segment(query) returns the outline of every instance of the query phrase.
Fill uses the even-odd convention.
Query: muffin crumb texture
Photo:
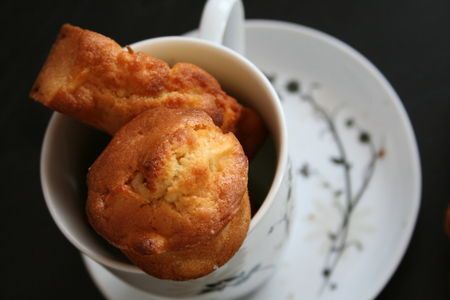
[[[96,231],[111,243],[120,249],[137,265],[150,274],[160,278],[182,280],[200,277],[222,265],[237,251],[246,235],[250,219],[249,200],[247,190],[248,161],[239,142],[232,133],[223,133],[202,110],[157,108],[142,113],[118,131],[110,143],[90,169],[88,176],[88,192],[87,211],[89,220]]]

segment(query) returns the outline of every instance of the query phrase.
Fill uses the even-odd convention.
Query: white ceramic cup
[[[83,253],[132,286],[142,289],[155,297],[179,297],[200,299],[241,297],[249,293],[262,284],[275,271],[277,259],[287,239],[290,221],[292,185],[287,152],[287,133],[280,101],[270,83],[259,69],[237,52],[221,45],[224,38],[230,46],[241,52],[243,51],[243,17],[242,2],[234,0],[213,0],[208,2],[205,8],[200,27],[200,35],[213,41],[183,37],[165,37],[146,40],[130,45],[134,49],[163,59],[170,64],[177,62],[188,62],[198,65],[213,75],[220,83],[225,91],[237,98],[240,102],[257,110],[263,118],[271,136],[266,144],[251,163],[249,185],[251,201],[255,203],[259,197],[261,205],[252,218],[248,235],[239,251],[227,263],[210,274],[198,279],[180,282],[167,280],[161,280],[148,275],[122,257],[119,252],[110,246],[97,235],[87,222],[84,208],[86,197],[85,177],[89,166],[102,150],[107,141],[106,137],[95,130],[58,113],[54,113],[50,121],[45,135],[41,156],[41,183],[47,206],[57,225],[69,241]]]

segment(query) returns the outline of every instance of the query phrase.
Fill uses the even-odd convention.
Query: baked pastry
[[[50,108],[77,119],[112,135],[135,116],[148,109],[163,106],[174,108],[195,108],[205,111],[224,132],[233,132],[241,142],[247,155],[251,158],[265,138],[266,131],[261,117],[253,110],[242,106],[222,90],[218,82],[209,74],[197,66],[187,63],[178,63],[171,68],[166,62],[142,53],[135,53],[130,48],[124,49],[113,40],[97,33],[67,24],[63,25],[46,61],[31,90],[30,96]]]
[[[204,111],[189,109],[172,109],[160,107],[142,113],[121,128],[91,167],[88,174],[88,198],[86,208],[89,222],[98,233],[128,256],[132,262],[149,274],[162,279],[183,280],[191,279],[206,275],[229,260],[239,248],[245,238],[250,220],[250,206],[247,192],[248,170],[248,161],[239,142],[232,133],[224,134]]]

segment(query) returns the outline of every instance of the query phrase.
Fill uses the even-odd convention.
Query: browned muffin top
[[[266,131],[261,117],[253,110],[242,106],[233,98],[224,92],[215,78],[197,66],[187,63],[178,63],[171,68],[166,62],[142,53],[125,50],[113,40],[97,33],[67,24],[62,27],[49,55],[30,93],[32,98],[55,110],[73,117],[108,133],[113,134],[138,114],[148,109],[163,106],[174,108],[195,108],[205,111],[224,132],[234,132],[241,142],[248,156],[252,156],[265,138]]]
[[[247,189],[248,162],[240,144],[232,133],[225,134],[216,126],[207,114],[199,110],[156,108],[142,113],[118,131],[110,143],[89,170],[87,211],[90,222],[99,234],[119,248],[132,250],[144,255],[175,251],[196,245],[214,237],[231,219],[240,207],[242,199]]]

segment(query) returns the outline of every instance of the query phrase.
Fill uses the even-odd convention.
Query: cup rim
[[[248,234],[254,229],[267,212],[274,201],[276,194],[281,187],[283,177],[288,164],[288,150],[287,129],[283,110],[278,95],[265,75],[252,63],[246,58],[234,51],[219,44],[196,38],[175,36],[167,36],[147,39],[128,45],[133,48],[151,44],[164,42],[183,43],[191,43],[212,48],[225,53],[251,70],[264,85],[265,92],[269,94],[274,101],[274,116],[279,128],[279,143],[276,144],[277,160],[275,171],[270,188],[264,200],[256,213],[251,219]],[[41,185],[46,205],[54,221],[59,229],[70,242],[79,250],[96,261],[103,265],[114,269],[131,273],[138,273],[146,274],[142,270],[133,264],[107,258],[92,250],[77,239],[66,226],[61,216],[57,212],[49,185],[47,173],[51,159],[48,154],[54,137],[54,132],[65,116],[57,112],[54,112],[47,126],[41,149],[40,162],[40,173]]]

